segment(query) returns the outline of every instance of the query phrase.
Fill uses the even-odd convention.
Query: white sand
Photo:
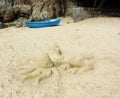
[[[30,29],[26,27],[22,28],[16,28],[12,27],[0,30],[0,98],[120,98],[120,45],[119,47],[120,41],[120,18],[94,18],[75,23],[69,18],[62,19],[61,25],[56,27],[52,27],[37,29]],[[89,70],[79,74],[78,73],[74,74],[67,72],[62,69],[60,70],[58,69],[59,74],[53,70],[54,73],[49,77],[45,79],[42,79],[38,84],[33,80],[28,81],[24,81],[20,78],[19,67],[31,64],[33,67],[35,62],[29,62],[27,61],[38,59],[42,56],[42,53],[47,51],[49,46],[54,43],[58,45],[62,52],[62,56],[67,60],[74,58],[82,58],[86,56],[92,56],[94,59],[94,64],[93,62],[94,69]],[[82,67],[76,67],[79,69]],[[49,55],[52,56],[52,53]],[[48,69],[46,72],[50,70]]]

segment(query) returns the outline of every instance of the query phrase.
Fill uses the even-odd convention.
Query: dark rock
[[[2,22],[1,21],[0,24],[0,30],[3,26]]]
[[[8,8],[5,12],[3,16],[3,21],[4,23],[9,22],[11,22],[15,20],[15,12],[13,8]]]
[[[5,7],[3,7],[3,4],[1,4],[2,10],[0,8],[0,21],[3,22],[5,27],[12,26],[16,26],[18,27],[25,26],[24,22],[28,20],[31,21],[37,21],[53,18],[61,16],[65,14],[65,1],[67,0],[5,0],[4,3],[6,3]],[[3,2],[3,1],[4,0],[0,1]]]
[[[25,27],[27,25],[24,23],[28,21],[26,18],[22,17],[18,19],[14,22],[14,23],[17,28],[21,27]]]
[[[29,21],[36,21],[43,20],[51,18],[53,18],[61,16],[65,14],[65,3],[64,5],[65,1],[64,3],[65,0],[44,0],[42,1],[34,2],[32,8],[33,8],[32,15],[30,17]]]
[[[0,9],[7,9],[8,7],[12,7],[14,3],[14,0],[0,0]]]

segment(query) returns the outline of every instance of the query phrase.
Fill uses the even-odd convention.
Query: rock
[[[13,26],[13,25],[18,27],[25,26],[25,24],[24,24],[27,20],[30,21],[38,21],[47,19],[54,18],[58,17],[64,14],[65,12],[65,7],[64,0],[38,0],[40,1],[36,0],[15,0],[9,1],[5,0],[4,3],[11,3],[9,4],[13,3],[13,5],[9,6],[5,5],[7,6],[1,10],[0,8],[0,21],[3,22],[5,27],[12,26]],[[22,19],[23,16],[23,21]]]
[[[3,17],[3,21],[4,23],[7,22],[11,22],[15,20],[15,13],[13,8],[8,8],[5,12]]]
[[[3,22],[4,14],[5,14],[5,10],[4,9],[0,9],[0,22]]]
[[[1,29],[3,25],[1,21],[0,24],[0,29]]]
[[[22,17],[18,19],[14,22],[14,23],[17,28],[21,27],[25,27],[26,26],[25,22],[27,22],[27,19],[23,17]]]
[[[77,7],[79,8],[73,8],[73,11],[72,16],[75,21],[76,21],[82,20],[91,16],[87,15],[90,14],[86,12],[88,11],[85,11],[85,9],[81,7]]]
[[[52,1],[46,0],[42,0],[44,1],[40,1],[36,3],[36,2],[33,3],[33,7],[31,8],[33,8],[32,15],[30,17],[29,21],[36,21],[43,20],[51,18],[55,18],[60,16],[64,14],[65,12],[65,6],[63,0],[58,0],[60,1],[54,0],[50,0]]]
[[[0,9],[7,9],[8,7],[12,7],[14,3],[14,0],[0,0]]]
[[[12,8],[15,10],[15,15],[16,13],[17,18],[22,17],[30,18],[28,17],[30,16],[32,12],[32,8],[31,5],[16,5]]]
[[[75,7],[77,8],[73,8],[72,16],[75,22],[76,21],[77,21],[89,18],[94,17],[100,16],[100,11],[96,10],[98,9],[91,8],[79,7]]]

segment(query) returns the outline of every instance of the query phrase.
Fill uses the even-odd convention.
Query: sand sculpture
[[[49,48],[47,52],[40,56],[42,57],[35,59],[36,64],[31,66],[21,66],[19,70],[19,73],[21,77],[24,81],[29,80],[36,80],[38,84],[41,80],[42,80],[49,77],[56,72],[60,73],[59,70],[60,67],[63,71],[73,74],[80,74],[87,71],[94,69],[94,60],[93,56],[89,55],[87,55],[81,58],[82,59],[75,58],[67,60],[66,61],[62,54],[62,53],[58,45],[54,45],[54,46]]]
[[[19,71],[22,76],[23,80],[37,79],[37,82],[39,82],[43,79],[48,77],[52,75],[53,71],[52,69],[54,66],[54,65],[50,58],[48,54],[43,54],[43,57],[39,59],[41,60],[37,60],[36,59],[37,63],[36,65],[28,66],[22,66]]]
[[[69,64],[67,65],[69,65],[68,69],[69,67],[68,72],[75,74],[76,73],[82,74],[80,73],[82,73],[89,70],[94,69],[94,61],[95,63],[93,56],[91,55],[86,55],[81,58],[77,58],[75,57],[69,60]]]

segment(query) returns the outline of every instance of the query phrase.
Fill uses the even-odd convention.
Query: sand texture
[[[19,28],[11,27],[4,29],[0,29],[0,98],[120,98],[120,45],[119,47],[120,39],[120,18],[101,17],[88,19],[78,22],[74,22],[70,17],[62,18],[60,25],[61,26],[42,28],[32,29],[25,27]]]

